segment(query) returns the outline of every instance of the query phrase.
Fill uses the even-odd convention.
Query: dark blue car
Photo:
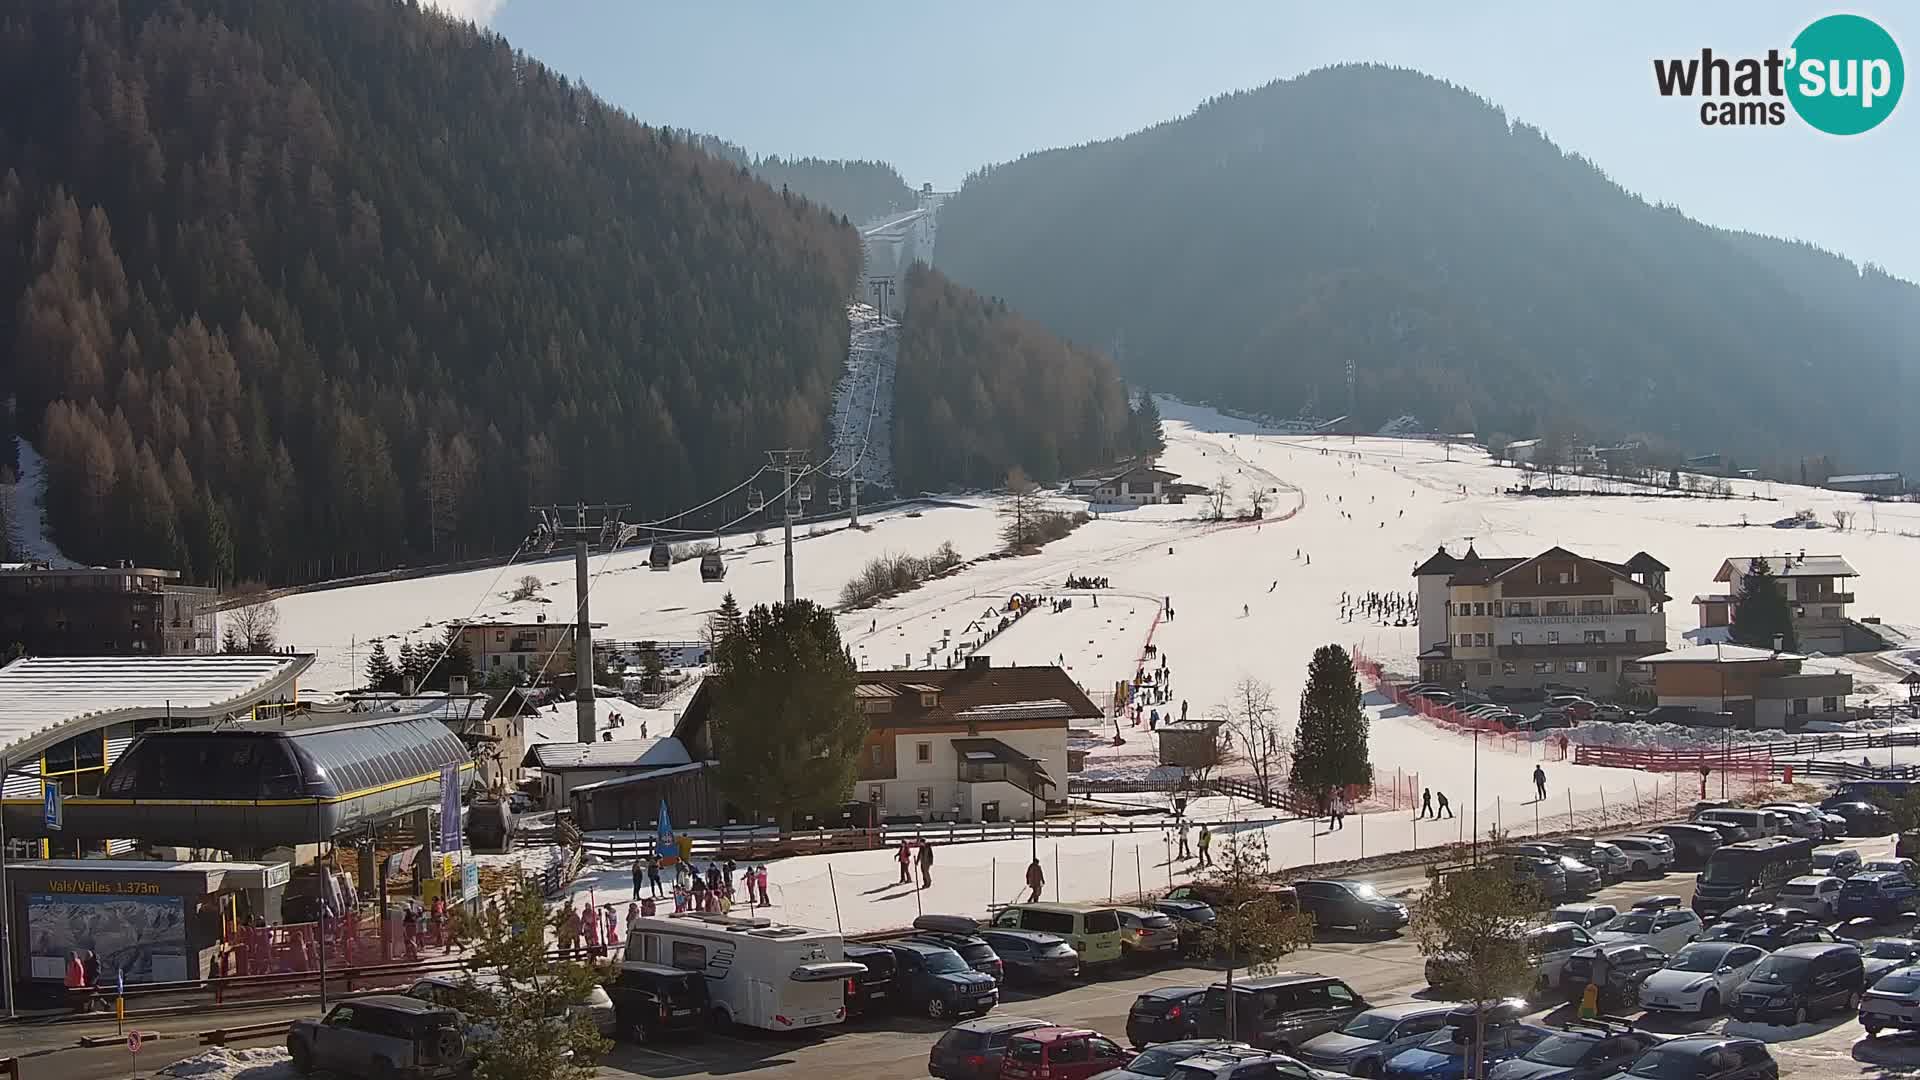
[[[1473,1034],[1471,1026],[1442,1029],[1414,1048],[1403,1051],[1388,1061],[1382,1075],[1387,1080],[1462,1080],[1466,1075]],[[1484,1055],[1486,1067],[1520,1056],[1555,1032],[1537,1025],[1513,1023],[1491,1026],[1486,1029]]]
[[[1842,890],[1838,905],[1838,914],[1843,920],[1864,916],[1877,921],[1892,918],[1920,907],[1920,889],[1904,874],[1892,871],[1866,871],[1848,878]]]

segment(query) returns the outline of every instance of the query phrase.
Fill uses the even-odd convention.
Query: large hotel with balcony
[[[1443,547],[1412,571],[1417,583],[1422,651],[1419,658],[1422,680],[1473,689],[1553,687],[1612,697],[1625,682],[1646,683],[1651,676],[1637,660],[1666,650],[1665,565],[1642,551],[1621,564],[1589,558],[1556,546],[1529,558],[1482,558],[1470,544],[1463,556],[1453,557]]]

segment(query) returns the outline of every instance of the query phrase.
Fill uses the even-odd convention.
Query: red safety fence
[[[426,949],[445,950],[448,929],[430,918],[420,918],[410,939],[402,918],[336,919],[326,919],[326,968],[339,969],[401,962],[419,958]],[[233,976],[264,975],[319,971],[321,964],[319,923],[300,923],[257,927],[241,927],[227,933],[217,974]]]
[[[1350,651],[1356,669],[1374,689],[1421,718],[1445,730],[1458,734],[1472,734],[1477,732],[1483,746],[1491,750],[1547,761],[1565,761],[1568,756],[1569,741],[1563,734],[1539,738],[1529,733],[1515,731],[1496,721],[1476,716],[1418,697],[1410,697],[1402,693],[1399,686],[1385,678],[1382,665],[1365,655],[1356,645]]]

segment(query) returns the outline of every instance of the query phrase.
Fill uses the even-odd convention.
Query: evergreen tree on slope
[[[1318,647],[1310,662],[1307,683],[1300,697],[1299,717],[1293,756],[1291,782],[1296,789],[1309,792],[1322,799],[1340,787],[1369,784],[1372,775],[1367,746],[1368,725],[1353,663],[1344,649],[1337,645]]]
[[[1731,639],[1736,643],[1758,648],[1773,649],[1775,636],[1781,637],[1781,649],[1790,652],[1798,651],[1797,637],[1792,624],[1792,612],[1784,593],[1782,580],[1773,574],[1769,561],[1756,556],[1735,597],[1736,609],[1730,632]]]

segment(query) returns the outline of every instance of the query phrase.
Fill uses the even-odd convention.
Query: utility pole
[[[859,510],[860,478],[858,470],[858,458],[853,462],[853,470],[850,476],[849,498],[850,516],[850,528],[859,529]]]
[[[782,511],[785,579],[784,602],[791,605],[795,599],[792,526],[797,503],[809,501],[811,497],[810,485],[798,488],[795,483],[806,484],[802,479],[809,471],[807,450],[766,450],[770,466],[782,476]]]
[[[590,580],[588,556],[591,541],[597,537],[607,541],[610,549],[619,545],[629,530],[620,519],[629,504],[576,504],[571,508],[554,505],[529,507],[541,519],[535,530],[536,535],[545,535],[550,543],[564,537],[574,539],[577,607],[575,615],[575,666],[576,742],[589,743],[596,741],[593,651],[589,602]],[[563,514],[571,511],[571,525],[563,521]]]
[[[887,300],[895,294],[896,288],[892,277],[873,276],[868,279],[869,290],[874,294],[876,310],[883,319],[886,315]]]

